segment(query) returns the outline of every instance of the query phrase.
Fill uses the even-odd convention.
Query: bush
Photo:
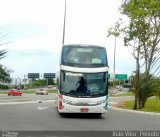
[[[0,84],[0,89],[8,89],[10,87],[8,85],[4,85]]]

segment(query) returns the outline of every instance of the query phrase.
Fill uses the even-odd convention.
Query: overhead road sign
[[[118,80],[126,80],[127,78],[127,74],[115,74],[115,79]]]
[[[44,78],[55,78],[55,73],[44,73]]]
[[[115,80],[127,80],[127,74],[115,74],[115,76],[108,74],[108,79],[110,79],[108,80],[113,79],[114,76]]]
[[[40,74],[38,73],[28,73],[28,78],[39,78],[40,76]]]

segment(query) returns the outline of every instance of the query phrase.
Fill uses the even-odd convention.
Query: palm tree
[[[5,50],[0,50],[0,60],[6,56],[4,55],[8,52]]]
[[[0,64],[0,82],[5,82],[3,83],[10,82],[11,81],[10,74],[10,70],[5,67],[1,64],[1,61]],[[5,39],[6,35],[2,35],[2,33],[0,33],[0,46],[7,44],[7,43],[4,42],[4,37]],[[3,49],[1,50],[0,51],[0,60],[4,58],[7,52],[8,51]]]

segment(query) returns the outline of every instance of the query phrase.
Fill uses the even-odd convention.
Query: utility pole
[[[115,36],[115,40],[114,53],[114,60],[113,73],[114,74],[113,79],[113,88],[115,85],[115,70],[116,58],[116,40],[117,36]]]
[[[66,19],[66,4],[67,0],[65,0],[65,4],[64,15],[64,19],[63,30],[63,34],[62,45],[64,45],[65,37],[65,31]]]
[[[46,78],[46,87],[48,87],[48,84],[49,78]]]

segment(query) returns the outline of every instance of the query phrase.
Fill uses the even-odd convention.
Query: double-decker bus
[[[61,56],[61,60],[59,68],[56,75],[57,79],[57,83],[58,93],[56,99],[56,106],[58,110],[59,114],[68,113],[93,113],[97,115],[95,116],[100,116],[108,111],[108,64],[106,50],[104,47],[93,45],[89,45],[73,44],[71,45],[65,45],[62,47]]]

